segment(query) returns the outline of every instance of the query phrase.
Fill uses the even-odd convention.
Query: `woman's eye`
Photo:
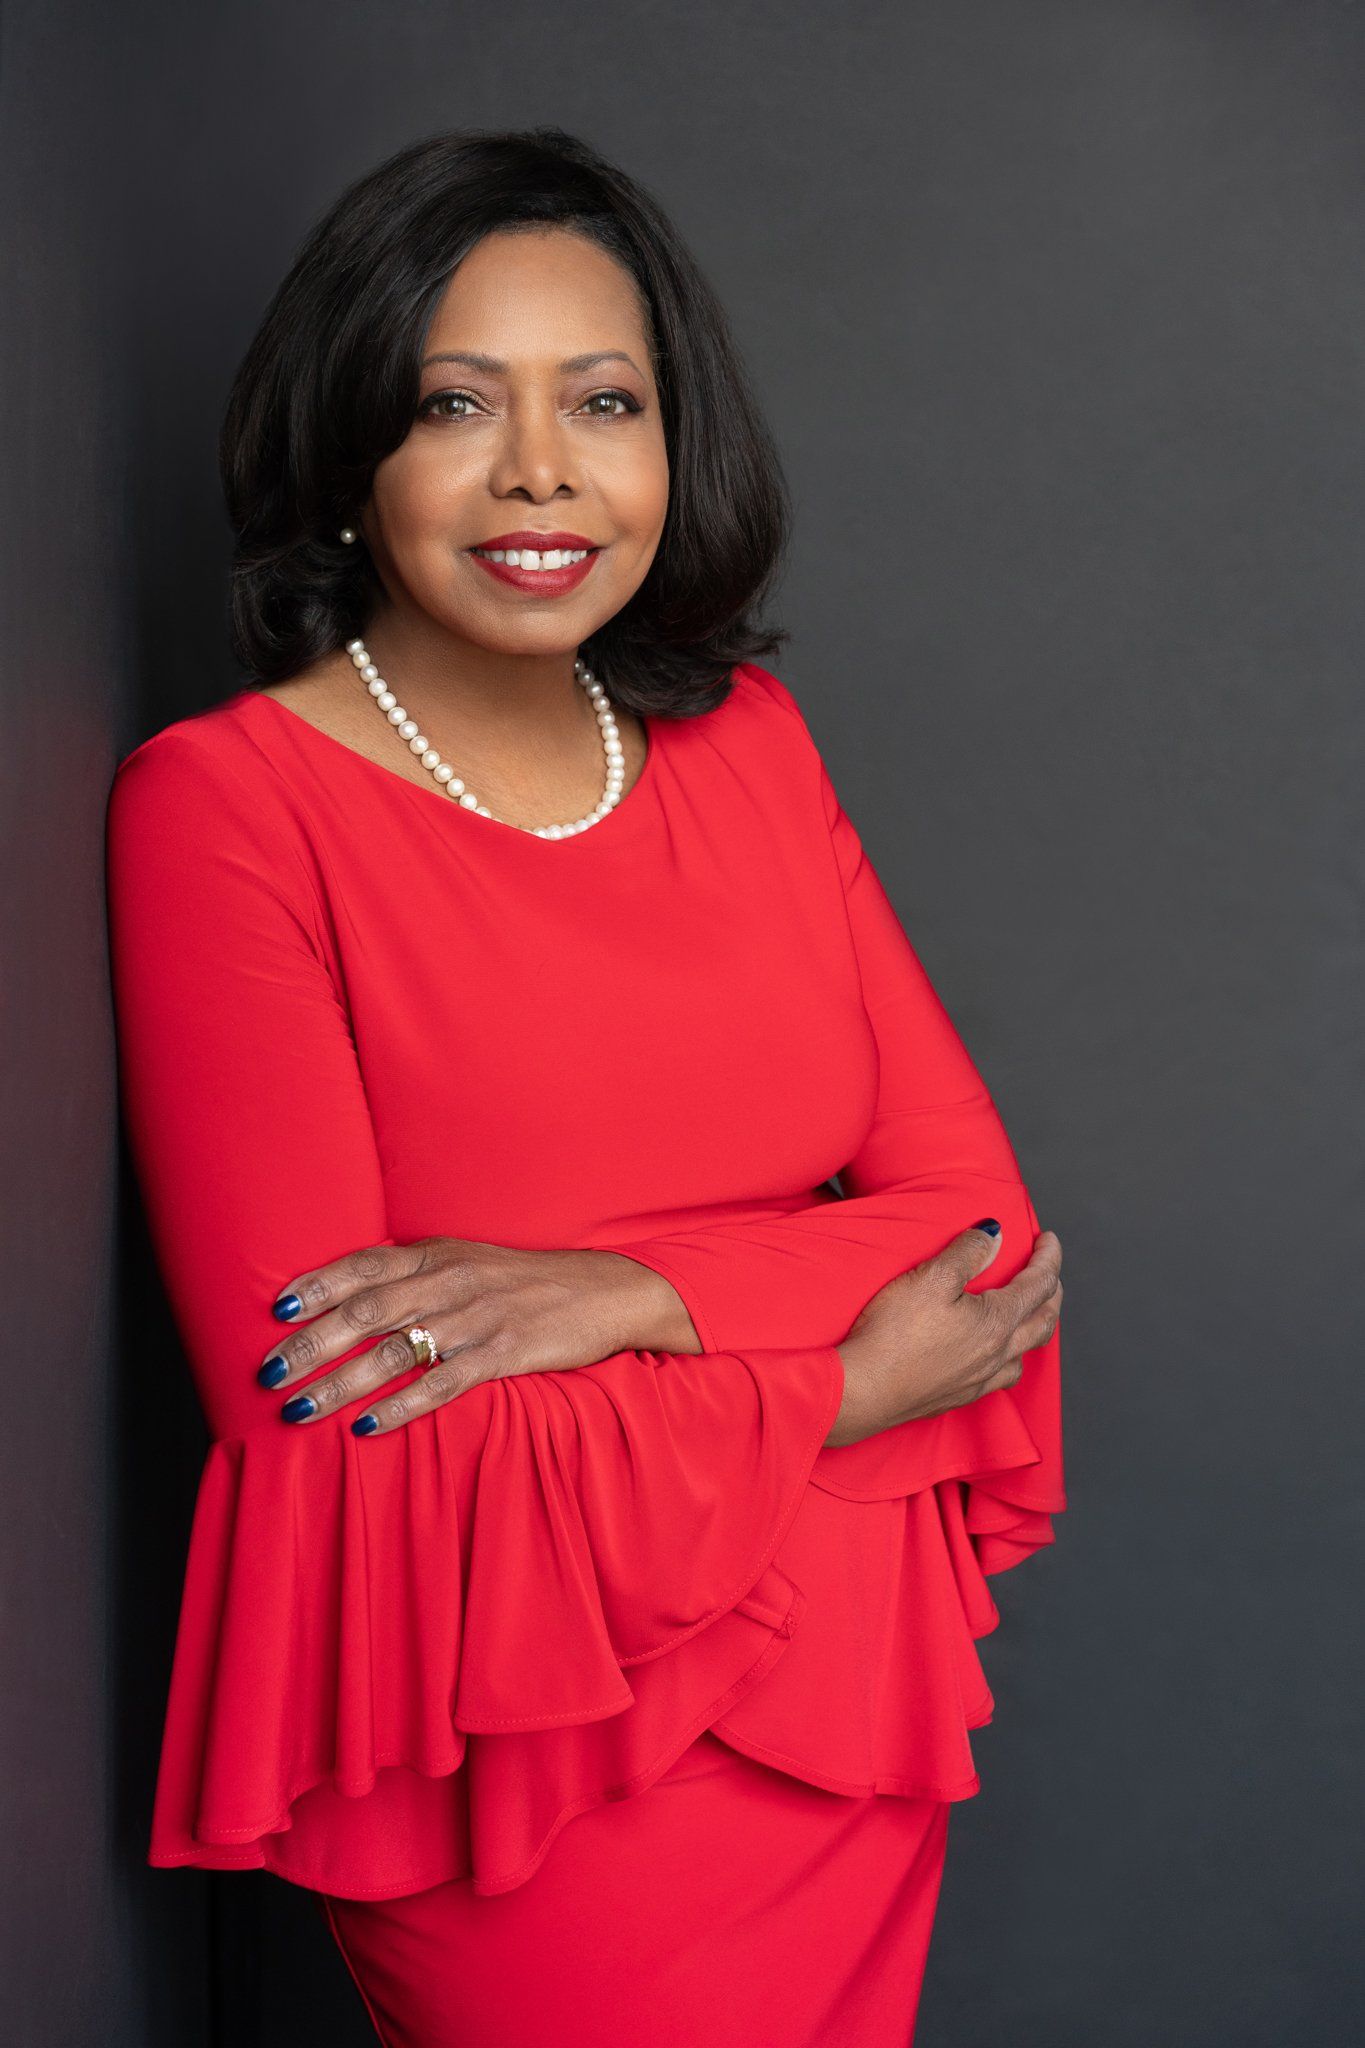
[[[436,406],[452,402],[471,405],[475,402],[470,395],[456,391],[441,391],[432,394],[422,402],[419,411],[423,416],[436,416]],[[457,419],[467,417],[464,413],[446,414],[445,417]]]
[[[638,402],[629,394],[620,390],[609,390],[593,394],[584,403],[591,408],[598,399],[619,401],[628,413],[636,413],[642,409]],[[600,412],[596,416],[605,418],[624,416],[619,413]]]

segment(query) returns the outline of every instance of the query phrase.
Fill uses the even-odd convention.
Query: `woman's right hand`
[[[935,1257],[893,1278],[872,1298],[837,1348],[845,1368],[844,1396],[826,1445],[851,1444],[908,1420],[945,1412],[1019,1380],[1024,1354],[1048,1341],[1056,1326],[1062,1301],[1060,1239],[1051,1231],[1040,1232],[1028,1264],[1006,1285],[974,1294],[965,1291],[968,1282],[992,1262],[1001,1239],[973,1226],[960,1233]]]

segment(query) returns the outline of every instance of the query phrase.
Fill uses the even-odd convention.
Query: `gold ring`
[[[426,1369],[436,1362],[438,1353],[435,1341],[431,1333],[422,1326],[412,1326],[405,1330],[404,1334],[414,1353],[415,1362]]]

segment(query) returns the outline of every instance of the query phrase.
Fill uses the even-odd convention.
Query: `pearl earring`
[[[353,544],[357,538],[355,530],[350,527],[343,527],[339,533],[339,539],[344,544]]]

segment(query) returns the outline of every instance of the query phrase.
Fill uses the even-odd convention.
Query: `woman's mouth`
[[[563,546],[538,548],[527,545],[490,548],[476,547],[467,551],[489,574],[520,590],[547,597],[561,595],[576,588],[588,574],[602,548],[586,545],[576,547]]]

